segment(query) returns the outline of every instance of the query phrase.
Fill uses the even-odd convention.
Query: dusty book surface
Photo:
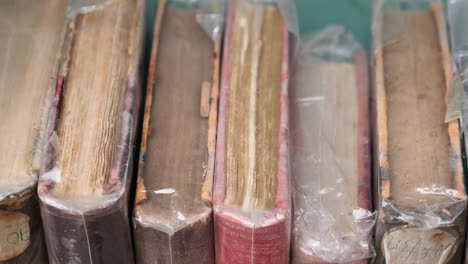
[[[55,82],[56,54],[61,39],[63,24],[65,20],[67,1],[56,1],[42,0],[33,2],[21,1],[0,1],[0,132],[2,136],[0,140],[0,263],[47,263],[47,258],[38,201],[36,191],[40,165],[41,147],[44,143],[47,112],[48,96],[52,92],[51,85]]]
[[[290,214],[287,157],[287,133],[288,123],[287,94],[289,51],[289,35],[282,11],[278,2],[262,4],[245,1],[229,1],[227,30],[224,45],[223,68],[220,95],[220,109],[217,148],[215,185],[214,190],[216,255],[217,261],[229,263],[255,263],[265,261],[269,263],[287,263],[289,259],[289,230]]]
[[[292,263],[347,263],[351,261],[365,263],[375,255],[372,241],[375,218],[375,214],[371,212],[370,173],[369,89],[366,57],[363,50],[350,33],[341,26],[328,26],[322,30],[301,40],[301,49],[295,66],[296,74],[291,87],[290,99],[291,177],[294,208],[292,238]]]
[[[452,72],[444,14],[441,3],[435,1],[421,6],[408,6],[390,5],[392,1],[384,1],[377,16],[375,38],[375,77],[377,125],[377,150],[379,169],[380,210],[377,231],[378,262],[407,263],[460,263],[464,238],[466,197],[461,159],[460,132],[458,120],[445,121],[452,84]],[[410,245],[414,250],[406,251],[404,245]]]
[[[216,1],[207,7],[187,6],[183,7],[175,5],[172,1],[160,1],[158,9],[146,100],[137,192],[134,214],[137,261],[143,263],[191,263],[195,260],[204,263],[214,263],[213,221],[211,203],[211,195],[216,134],[220,47],[221,32],[215,27],[210,29],[204,25],[209,22],[211,26],[218,22],[222,28],[222,6],[217,7]],[[210,21],[199,19],[208,12],[214,16]]]
[[[45,232],[51,263],[64,263],[77,260],[83,263],[92,263],[98,260],[111,263],[133,263],[133,257],[128,218],[128,193],[132,176],[132,159],[141,80],[139,75],[142,38],[142,1],[126,0],[98,1],[91,3],[75,1],[68,7],[68,19],[64,25],[65,31],[63,42],[59,50],[59,66],[49,118],[47,130],[47,143],[44,149],[44,157],[38,190],[41,201],[42,214],[46,228]]]

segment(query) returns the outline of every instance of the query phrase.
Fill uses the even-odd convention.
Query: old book
[[[134,263],[128,210],[128,196],[132,172],[132,164],[139,104],[140,86],[141,79],[139,75],[143,25],[143,1],[135,0],[115,0],[113,1],[94,1],[91,7],[85,2],[73,1],[68,13],[70,17],[65,24],[66,32],[60,52],[60,65],[55,91],[55,96],[48,122],[48,141],[44,149],[45,161],[41,173],[38,189],[50,263]]]
[[[466,14],[468,11],[468,0],[450,2],[447,6],[447,11],[450,34],[450,40],[452,55],[454,77],[452,86],[451,95],[449,98],[449,105],[450,109],[447,114],[446,118],[460,118],[460,122],[461,128],[464,133],[462,133],[464,144],[464,151],[468,150],[468,143],[466,133],[468,126],[468,59],[465,55],[467,51],[468,35],[466,30],[468,23],[468,18]],[[464,263],[468,264],[468,244],[466,243],[468,234],[465,237],[465,258]]]
[[[290,93],[291,141],[291,172],[293,191],[293,202],[292,263],[298,264],[321,263],[367,263],[369,258],[373,258],[374,252],[371,240],[374,223],[374,216],[371,212],[370,169],[369,94],[367,60],[363,51],[354,45],[359,45],[340,27],[329,26],[309,41],[305,41],[296,66],[296,77]],[[343,43],[332,42],[339,37]]]
[[[462,254],[465,230],[466,198],[461,157],[460,134],[458,121],[444,122],[451,85],[451,63],[442,4],[433,3],[428,10],[393,10],[384,12],[385,22],[378,21],[381,25],[377,30],[375,37],[375,64],[377,131],[377,151],[379,168],[379,204],[380,208],[377,230],[378,263],[460,263]],[[385,43],[388,39],[386,27],[393,27],[398,21],[402,22],[403,31],[398,32],[393,29],[391,42]]]
[[[287,145],[288,113],[287,105],[288,69],[288,32],[278,6],[274,4],[258,4],[243,0],[229,2],[228,21],[224,50],[221,87],[214,195],[216,263],[289,263],[290,214],[288,154]]]
[[[0,263],[48,263],[36,190],[40,167],[41,147],[44,141],[45,130],[47,115],[46,107],[48,95],[55,80],[54,73],[56,58],[56,53],[61,37],[67,1],[38,0],[38,1],[19,0],[15,1],[0,1],[0,160]]]
[[[176,7],[166,1],[159,1],[147,90],[137,189],[134,213],[134,236],[137,263],[214,263],[213,218],[212,214],[211,197],[216,135],[220,47],[220,41],[212,39],[197,21],[197,9],[193,8],[184,9]]]

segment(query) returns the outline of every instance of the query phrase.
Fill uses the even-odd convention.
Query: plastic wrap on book
[[[460,263],[463,252],[462,246],[464,242],[466,218],[466,195],[461,154],[461,130],[453,97],[455,79],[453,73],[454,62],[451,57],[444,9],[441,1],[401,1],[385,0],[377,1],[374,22],[374,97],[376,120],[376,131],[375,150],[378,178],[376,185],[379,213],[376,233],[377,263]]]
[[[464,30],[465,26],[468,22],[464,14],[468,9],[468,1],[460,0],[452,0],[447,3],[448,24],[450,32],[450,40],[452,56],[453,71],[452,88],[451,94],[449,100],[449,106],[446,118],[449,121],[460,118],[462,132],[465,132],[468,125],[467,121],[468,105],[467,89],[468,85],[468,66],[467,62],[468,48],[468,42],[467,35]]]
[[[292,263],[329,263],[366,262],[375,256],[372,240],[376,214],[371,211],[370,174],[370,124],[369,91],[367,59],[363,50],[350,33],[341,26],[331,25],[319,32],[301,39],[299,55],[295,67],[295,76],[290,95],[291,121],[290,141],[293,208],[292,253]]]
[[[62,42],[58,50],[57,78],[54,87],[54,92],[50,97],[49,113],[38,190],[49,258],[51,263],[133,263],[134,259],[128,212],[129,189],[131,184],[135,146],[135,139],[141,94],[141,61],[143,37],[143,1],[137,0],[78,1],[73,0],[68,7],[67,20],[63,25],[64,31]]]
[[[137,263],[191,263],[195,261],[202,263],[214,263],[214,239],[212,207],[211,202],[216,140],[220,53],[220,47],[224,17],[222,1],[179,1],[159,1],[148,80],[139,165],[137,190],[133,215],[135,249]]]
[[[284,14],[284,6],[278,1],[235,1],[229,1],[226,35],[224,41],[224,51],[220,92],[220,103],[214,192],[213,197],[215,224],[216,263],[289,263],[289,250],[291,215],[289,180],[288,119],[289,50],[290,35],[289,25]],[[242,83],[245,89],[238,89]],[[268,125],[262,123],[268,120]],[[269,62],[263,62],[268,58]]]
[[[56,52],[59,47],[62,34],[63,24],[65,20],[68,1],[53,1],[47,0],[29,1],[20,0],[16,1],[0,1],[0,123],[0,263],[10,264],[21,263],[48,263],[47,254],[37,194],[37,186],[42,155],[42,147],[45,141],[47,120],[50,102],[49,97],[52,93],[52,87],[55,82],[56,64]]]
[[[466,133],[468,125],[468,99],[467,95],[468,91],[468,66],[467,62],[468,48],[468,36],[465,30],[468,21],[465,14],[468,10],[468,1],[462,0],[451,0],[447,2],[447,10],[451,49],[452,54],[453,76],[451,88],[451,94],[449,98],[449,106],[446,118],[448,120],[453,120],[459,117],[463,138],[465,143],[464,148],[466,153]],[[465,248],[465,258],[464,263],[468,263],[468,256],[466,253],[466,245]],[[465,246],[466,244],[466,236],[465,238]]]

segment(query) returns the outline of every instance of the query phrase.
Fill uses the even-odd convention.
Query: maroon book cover
[[[276,133],[277,155],[273,162],[277,162],[276,187],[273,191],[274,195],[272,208],[264,209],[247,209],[237,206],[233,206],[226,203],[227,185],[228,181],[226,171],[231,157],[227,155],[228,139],[229,100],[232,95],[231,81],[233,65],[243,58],[233,58],[232,55],[234,42],[241,41],[233,38],[234,27],[242,25],[241,21],[235,21],[235,16],[243,17],[235,12],[246,12],[247,20],[250,13],[255,21],[260,15],[254,11],[252,15],[251,11],[257,8],[266,13],[271,12],[278,12],[278,7],[248,4],[244,1],[230,1],[228,9],[228,20],[225,40],[221,82],[217,150],[214,191],[213,195],[215,223],[215,246],[217,263],[228,264],[261,263],[282,264],[289,263],[290,223],[290,201],[288,151],[287,147],[288,135],[288,109],[289,47],[289,34],[284,22],[270,24],[266,22],[264,27],[271,27],[278,26],[277,31],[280,36],[275,36],[282,46],[278,54],[272,54],[278,58],[278,76],[270,78],[278,81],[280,91],[277,102],[279,111],[278,118],[279,125]],[[245,45],[257,46],[254,41],[246,40]],[[266,40],[263,44],[267,50],[271,40]],[[265,10],[269,8],[274,10]],[[244,84],[248,87],[248,83]]]

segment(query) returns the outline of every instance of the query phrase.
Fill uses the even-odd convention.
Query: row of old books
[[[159,0],[149,66],[145,65],[144,0],[0,0],[0,263],[196,263],[249,264],[322,263],[463,263],[466,222],[466,199],[462,137],[466,99],[465,92],[465,13],[468,9],[468,0],[454,0],[448,3],[448,17],[440,1],[424,1],[376,0],[373,27],[374,51],[370,57],[343,26],[329,26],[312,35],[298,38],[293,1],[279,0],[215,0]]]

